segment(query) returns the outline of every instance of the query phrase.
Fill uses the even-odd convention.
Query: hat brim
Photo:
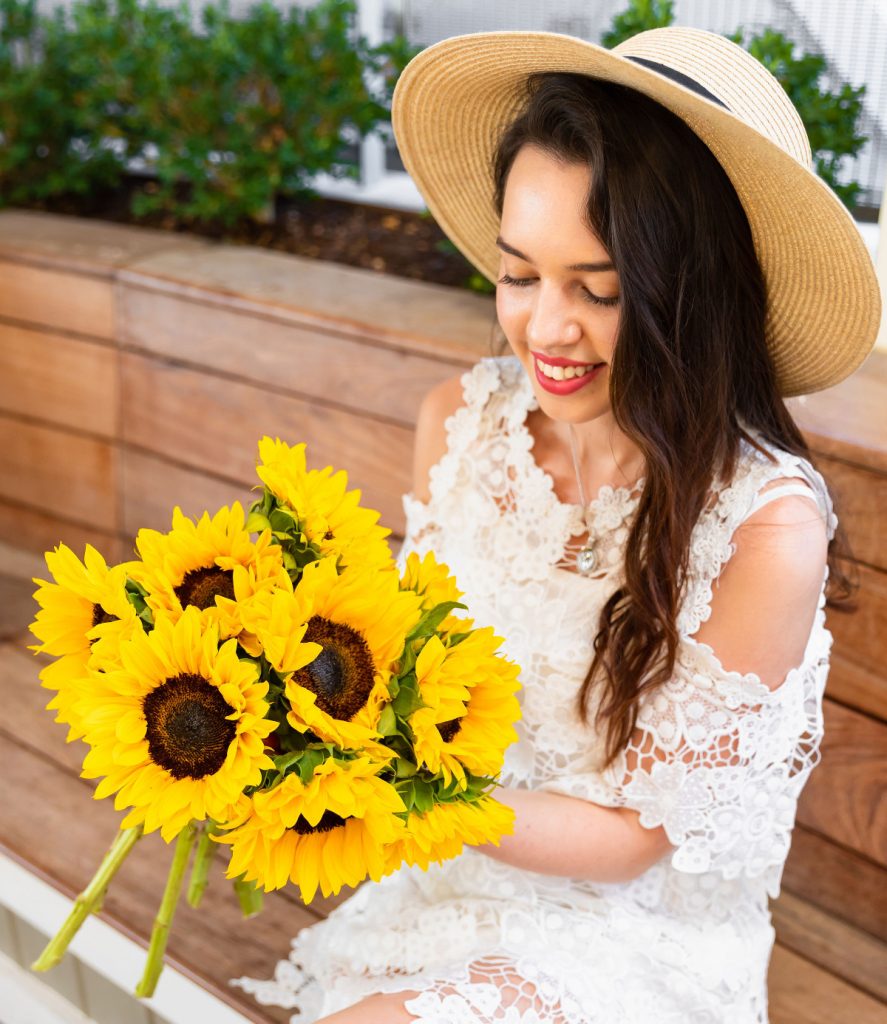
[[[470,262],[491,282],[496,282],[500,253],[494,242],[500,228],[493,204],[492,158],[502,129],[519,113],[525,99],[525,78],[534,71],[563,71],[589,75],[634,88],[678,115],[706,144],[729,176],[746,213],[767,286],[767,335],[782,396],[806,394],[832,386],[855,370],[871,351],[880,326],[881,295],[872,260],[850,212],[823,180],[774,142],[723,107],[662,74],[596,44],[560,33],[505,31],[452,36],[421,51],[402,72],[392,97],[392,124],[401,158],[437,223]]]

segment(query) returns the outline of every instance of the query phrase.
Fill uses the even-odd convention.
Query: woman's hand
[[[501,837],[499,846],[484,844],[474,848],[490,857],[513,866],[545,874],[605,882],[625,882],[637,877],[674,849],[662,827],[649,829],[639,825],[639,814],[628,808],[611,808],[562,794],[511,787],[498,787],[491,795],[515,811],[514,834]]]

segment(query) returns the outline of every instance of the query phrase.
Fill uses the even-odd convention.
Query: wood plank
[[[838,702],[887,722],[887,683],[882,672],[876,673],[850,662],[839,653],[832,656],[826,691],[828,696]]]
[[[27,505],[47,513],[57,510],[63,511],[65,519],[102,530],[117,532],[117,482],[115,446],[109,441],[72,434],[60,428],[28,422],[14,416],[0,414],[0,498]]]
[[[887,1011],[882,1003],[788,949],[777,945],[773,951],[769,975],[769,1015],[771,1024],[884,1024]]]
[[[123,548],[119,538],[113,533],[88,525],[60,518],[44,510],[40,510],[0,499],[0,542],[20,548],[23,552],[31,552],[41,555],[61,542],[65,543],[82,559],[86,543],[90,543],[100,551],[109,563],[121,561]]]
[[[0,848],[71,898],[90,880],[119,826],[121,814],[113,809],[113,800],[90,801],[91,787],[50,764],[37,754],[18,745],[15,738],[2,730],[2,770],[7,792],[0,808]],[[263,913],[248,921],[242,920],[232,888],[224,878],[219,859],[202,907],[194,911],[183,899],[178,907],[169,942],[168,959],[223,1001],[255,1021],[285,1024],[290,1011],[257,1006],[251,997],[227,985],[230,978],[238,975],[267,976],[274,963],[288,954],[290,936],[300,928],[315,922],[317,917],[279,893],[269,893]],[[173,850],[154,832],[140,840],[110,886],[100,916],[128,936],[146,947]]]
[[[887,474],[866,469],[830,457],[818,456],[815,462],[825,478],[834,501],[836,513],[848,536],[853,558],[877,568],[887,569],[887,482]]]
[[[837,385],[814,394],[787,399],[786,403],[793,417],[807,438],[808,443],[815,452],[840,458],[883,473],[887,472],[887,364],[887,352],[873,351],[856,371]]]
[[[41,750],[46,758],[75,777],[79,776],[88,747],[81,739],[66,743],[68,727],[55,721],[55,711],[46,710],[46,704],[52,699],[54,692],[40,685],[39,674],[42,667],[54,660],[49,656],[28,650],[28,645],[38,641],[28,632],[21,632],[12,640],[0,644],[0,692],[6,712],[4,716],[5,726],[10,734],[20,738],[20,743],[36,752]],[[97,785],[96,781],[87,783],[92,786]]]
[[[808,827],[862,853],[881,864],[887,863],[887,726],[826,699],[824,705],[825,730],[822,745],[822,762],[813,770],[799,800],[797,820]]]
[[[887,1004],[887,944],[847,924],[788,892],[784,892],[770,905],[777,938],[779,943]]]
[[[83,217],[12,208],[0,211],[0,253],[3,257],[59,269],[84,272],[110,277],[115,269],[155,253],[172,249],[185,250],[194,257],[214,244],[196,236],[140,226],[113,223],[90,217]]]
[[[832,608],[826,609],[826,626],[834,635],[833,656],[839,656],[880,678],[884,677],[884,667],[887,662],[887,631],[883,628],[887,618],[887,573],[862,565],[857,566],[860,588],[855,597],[857,607],[855,611],[845,612]]]
[[[37,607],[31,595],[35,589],[34,583],[0,574],[0,640],[8,640],[20,634],[29,624]]]
[[[35,266],[0,258],[0,316],[22,323],[34,324],[109,340],[114,338],[114,304],[111,280],[105,277]]]
[[[120,287],[120,336],[127,346],[142,352],[179,361],[198,369],[226,373],[246,382],[287,390],[310,401],[316,395],[332,397],[338,405],[385,417],[413,427],[422,397],[433,385],[465,368],[463,364],[411,352],[408,347],[391,348],[338,334],[332,319],[328,328],[306,327],[265,316],[131,286]]]
[[[173,507],[178,504],[184,514],[191,517],[199,517],[206,509],[212,514],[224,505],[230,505],[238,499],[246,510],[261,492],[250,492],[254,480],[247,482],[227,481],[171,462],[167,459],[127,447],[121,452],[124,486],[122,497],[123,532],[126,539],[126,550],[132,553],[134,539],[139,529],[150,528],[165,532],[171,528]]]
[[[291,444],[306,442],[309,468],[322,468],[329,464],[347,472],[349,489],[360,489],[362,505],[381,511],[383,525],[398,532],[403,532],[403,513],[400,495],[410,489],[413,431],[403,426],[371,419],[315,401],[309,402],[294,398],[127,352],[122,356],[124,417],[123,434],[125,441],[184,466],[233,479],[254,480],[258,441],[263,435],[278,436]]]
[[[799,825],[795,826],[783,876],[783,889],[887,943],[887,871],[867,858]]]
[[[49,332],[0,323],[0,411],[21,415],[104,437],[116,435],[118,408],[118,353],[114,347]]]
[[[495,319],[495,298],[458,288],[399,277],[395,275],[249,246],[215,245],[195,259],[191,253],[171,251],[141,259],[118,273],[120,284],[184,295],[207,302],[223,297],[227,305],[262,314],[268,314],[306,326],[335,326],[341,334],[406,347],[413,352],[470,363],[489,352],[491,329]]]

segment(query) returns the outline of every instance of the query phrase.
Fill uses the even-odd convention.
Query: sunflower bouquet
[[[293,883],[306,903],[369,879],[378,880],[405,864],[427,866],[458,855],[466,844],[496,843],[513,828],[513,811],[492,796],[520,711],[517,697],[519,667],[497,652],[503,639],[456,612],[467,608],[447,566],[411,551],[399,572],[376,511],[360,506],[360,490],[348,491],[345,471],[307,470],[304,444],[291,446],[265,435],[259,443],[259,497],[246,513],[238,501],[193,521],[174,508],[171,531],[139,530],[134,560],[111,566],[88,544],[82,561],[63,544],[45,555],[52,582],[37,579],[34,651],[55,657],[40,671],[41,684],[56,693],[47,705],[68,728],[68,741],[85,741],[82,777],[99,780],[93,795],[128,811],[100,868],[34,966],[42,971],[58,963],[78,928],[99,906],[113,876],[140,837],[155,830],[176,846],[137,995],[152,995],[159,977],[172,916],[191,864],[187,900],[196,907],[201,900],[215,853],[226,850],[227,869],[246,915],[260,909],[262,893]]]

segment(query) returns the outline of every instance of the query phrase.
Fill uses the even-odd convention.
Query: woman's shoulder
[[[832,499],[825,479],[807,455],[790,451],[766,437],[758,430],[746,426],[746,432],[752,440],[741,438],[739,456],[733,475],[729,481],[717,479],[719,518],[728,522],[731,529],[740,528],[766,505],[770,506],[769,518],[790,517],[814,501],[825,524],[828,537],[832,536],[837,525]]]
[[[432,470],[440,465],[446,455],[452,455],[478,438],[484,431],[484,421],[493,422],[501,417],[504,407],[518,405],[515,399],[520,396],[525,375],[518,359],[512,355],[483,357],[468,369],[452,375],[437,383],[425,393],[418,410],[414,440],[413,495],[421,501],[429,501]]]
[[[713,502],[701,513],[691,539],[687,592],[679,616],[679,629],[685,635],[693,635],[708,618],[716,579],[726,585],[726,576],[756,585],[756,580],[770,580],[776,594],[779,581],[787,587],[795,586],[799,592],[822,587],[820,563],[825,560],[825,545],[834,534],[837,522],[826,482],[808,457],[786,450],[755,431],[748,431],[754,443],[743,438],[733,474],[728,480],[717,478]],[[730,572],[724,575],[729,562]]]

